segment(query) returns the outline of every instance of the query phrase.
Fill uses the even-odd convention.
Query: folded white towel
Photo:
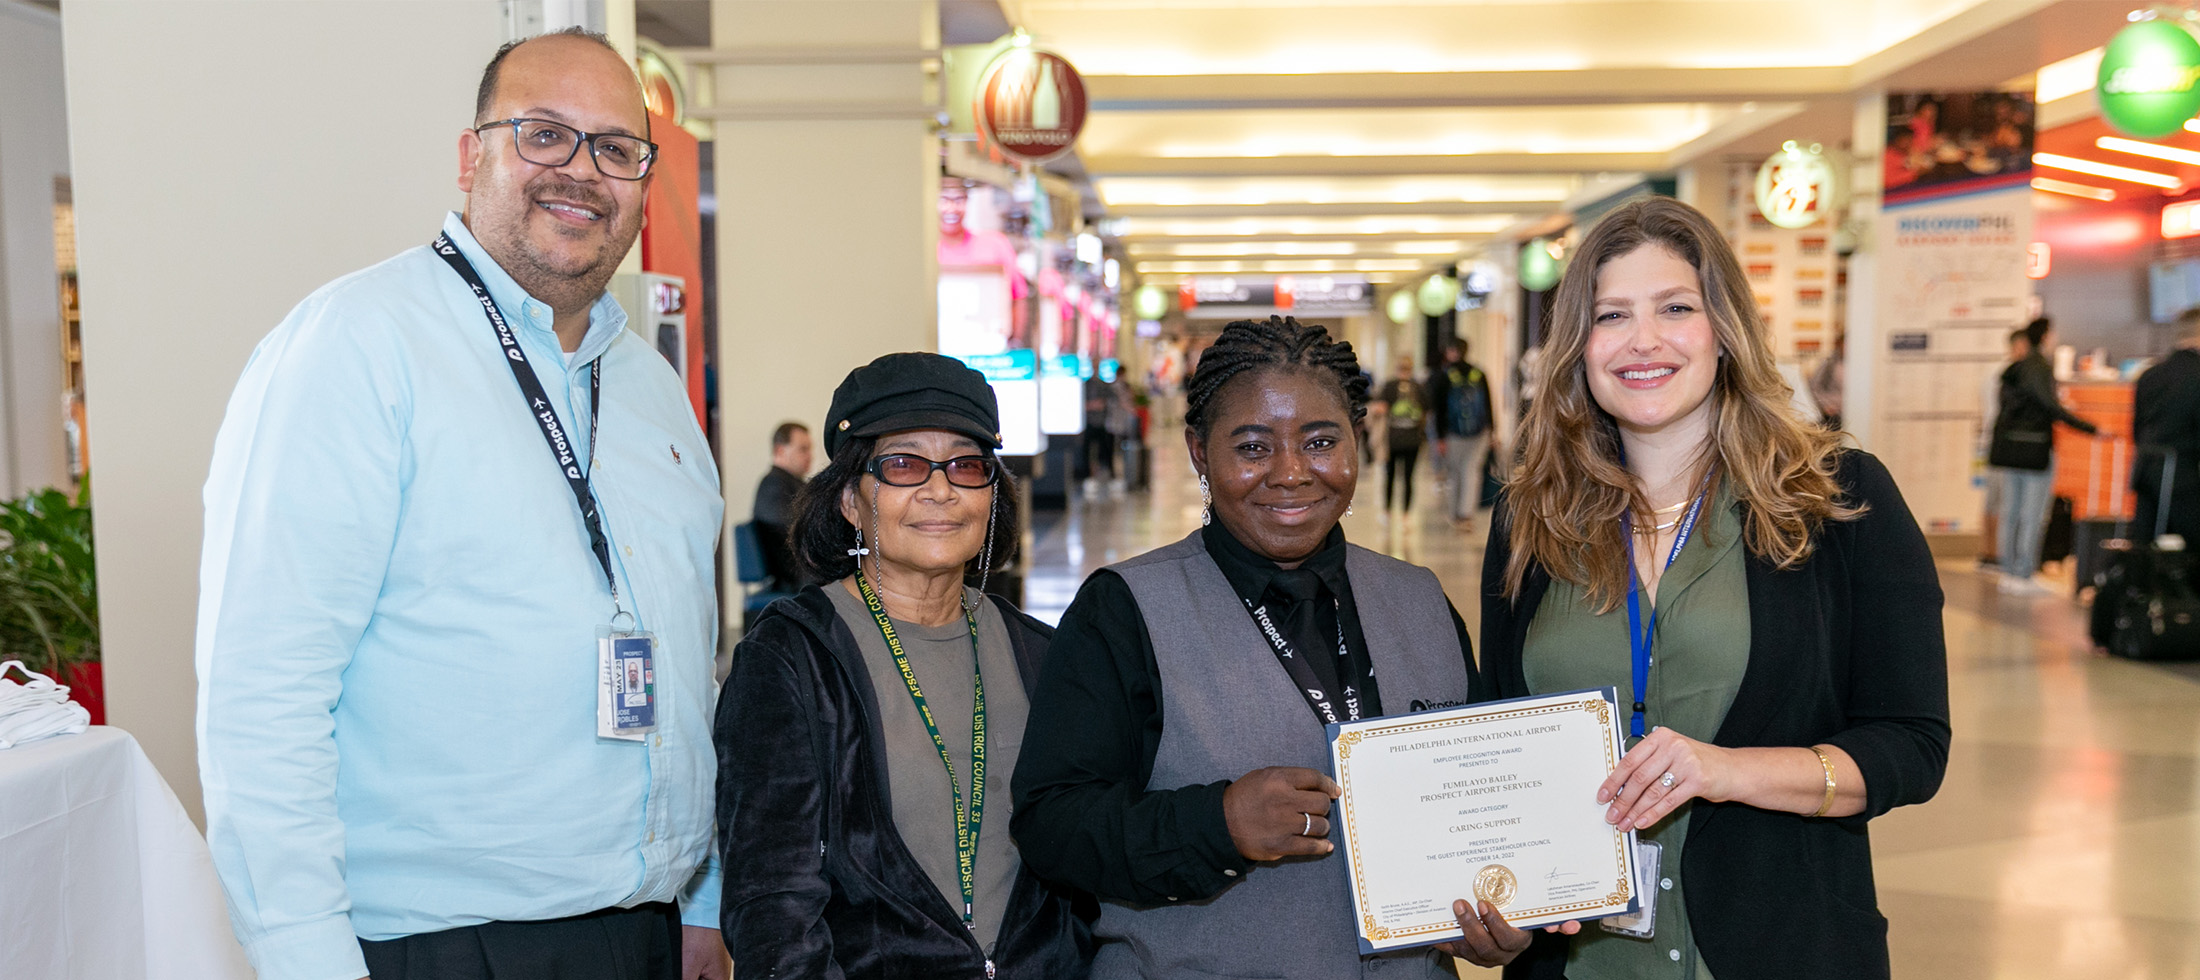
[[[82,733],[89,727],[89,715],[84,707],[68,699],[69,688],[42,674],[30,670],[20,661],[0,662],[0,749],[10,748],[19,743],[56,735]],[[6,678],[11,669],[18,670],[29,679],[27,684],[19,684]]]

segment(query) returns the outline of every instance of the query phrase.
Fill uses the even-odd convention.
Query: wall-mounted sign
[[[1758,170],[1754,183],[1755,200],[1760,213],[1774,226],[1792,229],[1807,227],[1826,218],[1832,208],[1837,178],[1836,171],[1817,143],[1805,145],[1788,140],[1780,150],[1767,159]]]
[[[1277,279],[1278,305],[1291,310],[1297,315],[1348,314],[1370,312],[1373,307],[1373,288],[1364,278],[1331,276],[1298,276]]]
[[[975,116],[985,139],[1007,156],[1031,163],[1047,162],[1070,151],[1086,120],[1088,105],[1085,87],[1078,72],[1062,57],[1019,44],[1002,53],[983,73],[976,94]]]
[[[2048,242],[2032,242],[2027,246],[2026,259],[2026,275],[2028,279],[2036,280],[2045,279],[2050,273],[2052,265],[2051,260],[2051,248]]]
[[[1540,291],[1549,289],[1556,285],[1564,269],[1557,244],[1545,239],[1535,239],[1524,245],[1520,252],[1517,272],[1520,284],[1527,290]]]
[[[2200,108],[2200,42],[2186,26],[2170,20],[2157,18],[2134,23],[2119,32],[2106,46],[2101,59],[2095,92],[2104,118],[2117,129],[2134,137],[2153,138],[2176,133]]]

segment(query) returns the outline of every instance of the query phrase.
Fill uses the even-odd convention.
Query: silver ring
[[[1311,836],[1311,820],[1312,818],[1310,813],[1301,813],[1305,819],[1305,823],[1300,836]]]
[[[1666,771],[1658,781],[1661,786],[1669,789],[1674,786],[1676,779],[1675,774],[1670,771]]]

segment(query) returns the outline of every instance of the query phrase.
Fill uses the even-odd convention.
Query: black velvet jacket
[[[894,825],[876,696],[853,636],[818,585],[770,605],[735,651],[717,709],[714,737],[718,748],[717,827],[723,862],[722,930],[741,978],[985,978],[984,955],[969,930],[913,857]],[[1074,980],[1086,976],[1093,948],[1089,928],[1098,906],[1088,899],[1040,882],[1027,868],[1018,877],[1008,899],[993,958],[1000,980]],[[1009,632],[1022,681],[1028,693],[1053,630],[996,598]]]
[[[1838,745],[1854,759],[1866,780],[1866,810],[1846,818],[1816,818],[1728,803],[1695,800],[1682,865],[1688,892],[1687,914],[1705,964],[1716,977],[1793,980],[1868,980],[1890,976],[1885,919],[1877,910],[1866,821],[1899,805],[1922,803],[1936,792],[1945,770],[1950,736],[1941,589],[1924,537],[1883,464],[1864,452],[1846,451],[1835,473],[1847,501],[1871,508],[1858,520],[1826,523],[1808,560],[1786,572],[1751,554],[1746,563],[1752,643],[1740,688],[1712,744],[1726,747]],[[1507,512],[1501,504],[1494,520],[1484,565],[1482,629],[1483,680],[1499,699],[1529,695],[1521,660],[1528,628],[1552,579],[1532,564],[1517,601],[1500,592],[1509,551]],[[1537,931],[1531,948],[1504,971],[1508,978],[1563,978],[1568,938]]]

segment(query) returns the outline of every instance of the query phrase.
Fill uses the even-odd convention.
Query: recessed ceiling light
[[[2200,152],[2117,137],[2102,137],[2096,140],[2096,146],[2101,149],[2121,152],[2190,165],[2200,165]]]
[[[2115,200],[2118,194],[2113,189],[2042,177],[2031,180],[2031,187],[2036,190],[2106,202]]]

